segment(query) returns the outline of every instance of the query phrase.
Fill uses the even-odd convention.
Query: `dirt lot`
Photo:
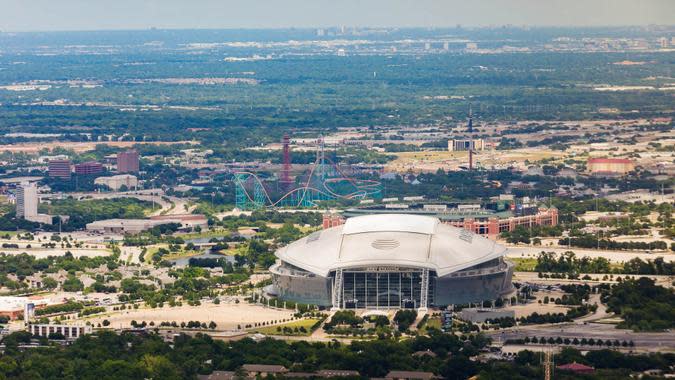
[[[159,309],[149,309],[127,310],[89,319],[95,325],[106,319],[110,321],[112,328],[129,327],[132,320],[139,322],[144,321],[148,322],[152,321],[158,324],[163,321],[178,323],[192,321],[208,322],[213,321],[217,324],[217,330],[225,330],[236,329],[239,325],[243,328],[247,324],[292,318],[293,310],[283,310],[263,307],[258,305],[252,305],[242,302],[238,304],[232,303],[225,303],[224,301],[220,304],[206,303],[199,306],[166,307]]]
[[[432,151],[426,152],[403,152],[395,154],[397,158],[389,163],[385,169],[387,171],[393,171],[401,173],[410,170],[414,172],[434,172],[439,169],[450,170],[456,170],[461,166],[468,166],[468,152]],[[564,157],[564,153],[541,148],[531,148],[527,149],[521,149],[504,151],[492,150],[486,150],[474,155],[474,163],[486,167],[510,164],[521,167],[527,167],[526,161],[533,162],[547,158],[560,158]]]
[[[194,143],[189,141],[169,142],[146,142],[124,141],[102,141],[100,142],[50,142],[28,143],[5,145],[0,145],[0,152],[11,152],[15,153],[20,152],[31,154],[35,154],[45,148],[50,150],[57,147],[68,149],[70,149],[77,153],[80,153],[94,150],[95,146],[101,144],[119,148],[126,148],[131,147],[136,144],[167,145],[180,144],[189,144]]]

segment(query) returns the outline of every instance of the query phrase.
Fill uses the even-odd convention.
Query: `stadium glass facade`
[[[341,308],[363,308],[367,309],[400,308],[417,308],[422,306],[422,301],[423,270],[411,268],[393,268],[383,267],[374,271],[368,268],[364,270],[347,270],[343,271],[342,302]]]

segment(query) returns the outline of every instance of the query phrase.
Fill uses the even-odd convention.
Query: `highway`
[[[649,333],[615,329],[615,325],[595,323],[567,323],[565,324],[538,326],[524,326],[515,328],[496,331],[484,331],[487,335],[491,336],[496,343],[502,343],[506,340],[511,339],[523,339],[526,337],[545,337],[577,339],[589,338],[606,340],[633,341],[635,345],[634,349],[641,351],[664,351],[675,352],[675,332]]]
[[[180,198],[172,196],[167,196],[162,189],[147,189],[143,190],[120,192],[91,192],[69,193],[67,197],[72,197],[76,199],[104,199],[127,198],[133,198],[144,201],[153,202],[160,207],[153,211],[149,216],[166,215],[173,215],[190,213],[195,206],[185,209],[190,200],[185,198]],[[43,196],[45,198],[58,199],[64,195],[58,194],[50,194]]]

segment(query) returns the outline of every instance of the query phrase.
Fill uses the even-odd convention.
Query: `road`
[[[166,215],[173,215],[190,213],[196,206],[187,207],[189,199],[172,196],[167,196],[162,189],[148,189],[144,190],[121,192],[91,192],[69,193],[68,196],[77,199],[104,199],[127,198],[134,198],[143,201],[152,202],[160,207],[153,211],[149,216]],[[51,194],[44,197],[47,198],[57,199],[63,195],[57,194]]]
[[[536,326],[519,327],[515,329],[496,331],[486,331],[485,333],[493,338],[494,342],[503,342],[509,339],[523,339],[526,337],[545,337],[577,339],[589,338],[606,340],[633,341],[635,344],[634,350],[660,352],[666,351],[675,352],[675,332],[651,333],[635,332],[628,330],[622,330],[616,329],[614,325],[607,324],[591,323],[585,324],[569,323],[556,325]]]

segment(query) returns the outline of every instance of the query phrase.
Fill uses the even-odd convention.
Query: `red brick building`
[[[86,162],[75,165],[75,173],[79,175],[88,175],[99,174],[103,172],[103,166],[101,163],[94,161],[89,161],[91,162]]]
[[[137,173],[139,170],[139,153],[134,150],[128,150],[128,151],[117,153],[117,169],[118,173]]]
[[[48,164],[48,173],[50,177],[61,178],[65,178],[69,179],[71,176],[71,162],[68,160],[50,160]]]

